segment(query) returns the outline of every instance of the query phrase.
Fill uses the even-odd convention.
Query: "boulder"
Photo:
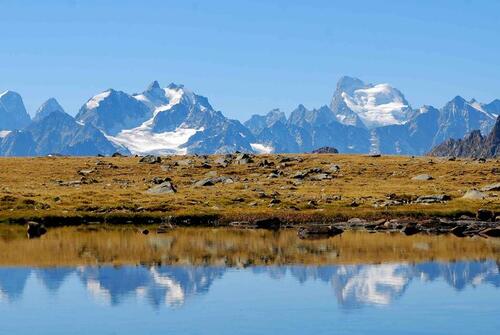
[[[228,177],[220,176],[222,177],[205,178],[198,181],[193,185],[196,187],[212,186],[218,183],[225,183],[227,184],[235,182],[230,178]]]
[[[139,160],[140,163],[151,164],[161,163],[161,157],[152,155],[147,155],[143,157]]]
[[[31,221],[27,223],[27,236],[29,239],[38,238],[45,234],[47,230],[44,225],[37,222]]]
[[[96,170],[93,168],[89,169],[82,169],[78,171],[78,174],[84,176],[90,175],[91,174],[95,172]]]
[[[487,196],[486,194],[482,192],[475,189],[473,189],[467,191],[462,198],[464,199],[473,200],[481,200],[486,198]]]
[[[177,191],[174,185],[169,181],[166,181],[158,185],[156,185],[152,187],[145,192],[148,194],[167,194],[176,193]]]
[[[112,154],[112,157],[126,157],[126,156],[118,152],[116,152]]]
[[[234,162],[237,164],[246,164],[253,163],[253,159],[252,156],[246,153],[239,153],[236,157]]]
[[[336,149],[337,148],[327,146],[323,147],[321,147],[312,151],[313,154],[336,154],[340,152]]]
[[[481,187],[481,191],[485,192],[494,191],[500,191],[500,183],[495,183],[493,184],[487,185],[482,188]]]
[[[331,164],[329,168],[329,171],[333,173],[337,173],[340,172],[340,166],[336,164]]]
[[[430,175],[428,174],[422,174],[415,176],[410,179],[417,181],[426,181],[435,179]]]
[[[482,221],[491,221],[495,218],[495,214],[493,211],[486,209],[479,209],[476,216],[477,220]]]
[[[430,203],[440,203],[451,200],[451,197],[448,195],[443,194],[439,194],[437,195],[427,195],[419,196],[415,201],[415,203],[423,203],[427,204]]]

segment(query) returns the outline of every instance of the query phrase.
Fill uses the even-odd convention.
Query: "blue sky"
[[[292,1],[253,0],[213,1],[182,0],[170,1],[110,1],[0,0],[0,30],[2,35],[0,53],[0,91],[10,89],[21,93],[31,114],[48,97],[55,96],[70,114],[74,114],[89,97],[111,87],[131,93],[141,91],[155,78],[164,86],[171,82],[182,83],[196,92],[209,98],[213,106],[230,117],[245,120],[253,113],[264,113],[277,106],[288,114],[300,102],[311,108],[328,104],[338,79],[343,75],[351,75],[373,83],[387,82],[400,89],[415,108],[424,103],[439,107],[456,95],[488,102],[500,96],[500,1],[434,1]]]

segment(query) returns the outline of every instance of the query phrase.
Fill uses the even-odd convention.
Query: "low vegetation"
[[[251,157],[197,156],[171,156],[140,163],[138,157],[78,158],[70,157],[0,158],[0,222],[24,222],[31,219],[38,219],[52,225],[95,222],[141,224],[163,221],[167,218],[197,217],[205,224],[217,224],[266,217],[279,217],[291,222],[323,221],[340,220],[354,217],[369,218],[446,216],[474,215],[480,207],[500,212],[500,190],[483,191],[484,199],[462,199],[465,192],[500,182],[499,160],[484,161],[461,159],[451,160],[443,158],[382,156],[374,157],[355,155],[311,154],[306,155],[260,155]],[[424,203],[416,201],[420,196],[445,194],[451,199],[442,202]],[[411,178],[423,174],[431,176],[426,180],[415,180]],[[162,185],[159,191],[147,192],[151,187]]]

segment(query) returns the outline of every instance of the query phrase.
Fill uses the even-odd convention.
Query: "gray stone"
[[[176,193],[177,191],[175,187],[171,182],[167,181],[164,182],[158,185],[156,185],[147,190],[146,193],[151,194],[165,194]]]
[[[475,189],[473,189],[467,191],[462,198],[464,199],[473,200],[481,200],[486,198],[487,196],[486,194]]]
[[[434,178],[428,174],[421,174],[419,175],[418,175],[412,178],[412,180],[419,181],[424,181],[433,180]]]
[[[147,155],[143,157],[139,160],[140,163],[151,164],[161,163],[161,157],[152,155]]]
[[[485,192],[492,191],[500,191],[500,183],[495,183],[493,184],[487,185],[482,188],[481,187],[481,191]]]
[[[441,194],[437,194],[439,195],[426,195],[420,196],[416,199],[415,203],[441,203],[452,199],[451,198],[449,195]]]

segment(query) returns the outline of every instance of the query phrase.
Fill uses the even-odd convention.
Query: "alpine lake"
[[[461,238],[451,235],[411,235],[349,231],[334,237],[313,240],[299,239],[296,230],[286,229],[277,231],[229,228],[176,228],[160,234],[152,232],[146,235],[132,227],[71,227],[53,228],[39,239],[27,239],[23,227],[8,226],[0,228],[0,334],[291,334],[497,334],[500,327],[500,239],[479,237]]]

